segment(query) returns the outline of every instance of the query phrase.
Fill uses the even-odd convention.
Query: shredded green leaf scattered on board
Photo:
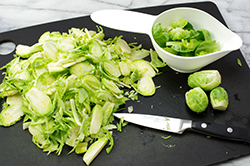
[[[83,157],[84,162],[89,165],[102,149],[109,141],[109,147],[106,149],[109,154],[113,146],[113,138],[111,134],[112,130],[118,128],[114,123],[112,113],[118,111],[120,106],[124,104],[128,100],[137,98],[138,93],[145,96],[150,96],[154,94],[156,88],[152,79],[158,72],[158,67],[163,67],[167,64],[158,59],[156,51],[143,49],[141,45],[129,44],[120,36],[113,39],[104,39],[104,34],[102,29],[98,27],[98,32],[86,29],[71,28],[68,33],[52,32],[46,32],[41,36],[36,44],[29,46],[21,44],[17,46],[15,55],[13,60],[1,68],[4,72],[5,76],[0,86],[0,92],[1,98],[6,98],[6,102],[3,105],[3,109],[0,114],[0,125],[5,126],[11,126],[23,118],[23,130],[28,129],[32,136],[32,141],[45,152],[49,153],[54,152],[60,155],[65,145],[71,146],[72,150],[69,153],[76,151],[76,153],[85,153]],[[151,62],[142,59],[150,55],[151,57]],[[127,123],[120,122],[118,125],[119,129]]]
[[[240,60],[241,59],[237,59],[237,62],[239,66],[242,66],[242,64]]]
[[[168,139],[172,136],[170,135],[168,136],[162,136],[163,139]]]

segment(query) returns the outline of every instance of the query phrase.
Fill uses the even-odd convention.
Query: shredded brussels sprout
[[[32,141],[45,152],[49,153],[54,152],[60,154],[65,144],[72,147],[70,153],[74,151],[79,154],[85,153],[83,160],[88,166],[109,141],[110,145],[107,149],[107,153],[111,152],[114,142],[109,130],[118,129],[113,123],[113,118],[112,113],[118,111],[118,108],[130,99],[136,100],[138,94],[149,96],[154,94],[156,88],[152,79],[158,72],[158,68],[167,65],[159,59],[157,53],[152,50],[148,51],[134,44],[129,44],[120,36],[113,39],[104,39],[104,35],[103,31],[100,27],[97,32],[85,29],[70,28],[69,33],[51,32],[46,32],[42,34],[37,43],[32,46],[18,45],[13,60],[1,68],[6,70],[4,79],[0,85],[0,93],[2,98],[7,97],[7,101],[3,105],[3,110],[0,114],[0,125],[5,126],[9,126],[14,124],[18,121],[23,118],[23,129],[28,129],[32,136]],[[151,54],[151,62],[141,59]]]

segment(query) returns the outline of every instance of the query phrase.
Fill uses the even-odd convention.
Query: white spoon
[[[179,72],[190,73],[195,71],[221,58],[231,52],[240,48],[242,44],[242,39],[238,35],[234,33],[226,27],[219,21],[209,14],[201,10],[193,8],[187,7],[180,7],[168,10],[156,16],[142,13],[138,12],[122,10],[103,10],[97,11],[91,14],[91,19],[95,22],[101,25],[118,30],[147,34],[149,36],[156,51],[163,60],[173,69]],[[218,41],[221,45],[221,51],[216,52],[209,54],[201,56],[193,57],[184,57],[171,54],[162,49],[155,41],[152,35],[152,26],[156,23],[162,23],[162,25],[171,25],[172,22],[177,20],[180,18],[187,19],[191,23],[195,29],[203,28],[206,29],[210,32],[212,39]]]

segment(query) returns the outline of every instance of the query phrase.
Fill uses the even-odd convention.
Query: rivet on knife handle
[[[248,142],[250,143],[250,129],[233,126],[222,125],[218,124],[201,122],[197,122],[193,121],[192,124],[192,129],[195,131],[207,134],[213,136],[225,139],[241,141]]]

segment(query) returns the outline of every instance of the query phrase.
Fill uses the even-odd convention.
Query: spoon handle
[[[121,10],[112,9],[110,10],[103,10],[97,11],[91,14],[90,16],[93,21],[99,24],[113,29],[131,32],[139,33],[150,34],[151,29],[155,20],[157,16],[155,16],[148,14],[140,13],[140,12]]]

